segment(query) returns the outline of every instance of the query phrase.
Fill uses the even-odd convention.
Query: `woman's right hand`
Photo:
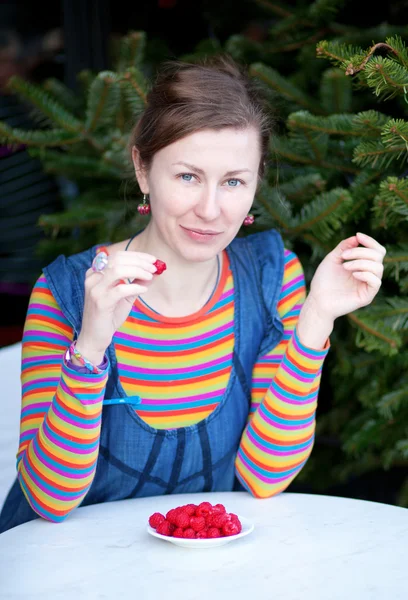
[[[108,256],[108,264],[102,272],[94,272],[91,267],[86,273],[85,284],[85,298],[82,325],[76,344],[77,350],[89,361],[95,365],[99,365],[102,361],[106,350],[110,344],[115,333],[121,326],[129,315],[136,298],[147,290],[157,269],[154,264],[156,257],[145,253],[130,251],[120,251]],[[133,283],[122,283],[128,279]]]

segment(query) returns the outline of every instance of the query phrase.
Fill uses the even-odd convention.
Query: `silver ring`
[[[102,251],[97,254],[93,260],[92,265],[91,267],[94,272],[102,273],[103,274],[104,269],[107,267],[108,263],[108,255],[104,252]]]

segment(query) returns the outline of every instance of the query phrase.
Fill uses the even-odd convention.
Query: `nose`
[[[216,187],[213,188],[208,185],[202,192],[195,206],[195,212],[198,217],[205,221],[213,221],[219,216],[221,211]]]

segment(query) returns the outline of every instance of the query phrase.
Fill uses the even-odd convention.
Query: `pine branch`
[[[291,202],[299,202],[303,203],[314,197],[317,193],[321,193],[325,188],[326,182],[319,173],[311,173],[313,174],[304,175],[296,177],[280,185],[280,190],[285,197]]]
[[[385,300],[376,302],[367,312],[370,319],[378,321],[384,326],[390,330],[400,332],[408,330],[408,299],[396,296],[394,297],[387,297]]]
[[[237,61],[247,63],[252,62],[252,58],[248,61],[246,58],[248,52],[256,55],[257,59],[262,52],[262,46],[253,40],[239,34],[231,36],[225,43],[225,51],[232,54]],[[217,38],[206,38],[198,43],[192,53],[185,53],[180,58],[181,61],[195,64],[212,56],[223,52],[223,48],[220,42]]]
[[[365,79],[369,87],[373,88],[375,95],[385,100],[391,99],[397,95],[403,94],[406,96],[407,92],[408,76],[408,69],[404,66],[397,63],[393,60],[385,57],[378,57],[369,62],[365,68]]]
[[[264,55],[266,48],[266,44],[261,44],[241,34],[236,34],[231,36],[226,42],[224,47],[226,53],[230,55],[238,62],[249,63],[259,57]],[[220,53],[222,49],[217,41],[210,40],[211,42],[211,52],[206,49],[196,49],[194,56],[195,61],[191,61],[191,55],[186,55],[182,58],[188,62],[194,62],[204,56]]]
[[[353,155],[353,162],[361,167],[369,167],[377,169],[381,169],[388,168],[393,161],[402,157],[402,163],[407,159],[405,145],[401,144],[397,146],[387,148],[381,141],[362,141],[355,149]]]
[[[387,253],[384,259],[384,275],[387,277],[393,277],[397,283],[400,283],[400,274],[408,274],[408,244],[400,243],[390,248],[387,246]]]
[[[403,221],[408,221],[408,178],[387,177],[380,185],[379,192],[375,199],[373,210],[375,216],[380,226],[385,228],[389,226],[394,226]]]
[[[283,231],[288,231],[291,229],[292,217],[292,213],[291,206],[279,192],[276,188],[272,188],[266,185],[262,185],[256,195],[256,205],[258,210],[266,221],[266,215],[269,215],[269,220],[278,225],[279,229]]]
[[[291,36],[293,32],[297,33],[300,25],[301,25],[301,19],[297,13],[275,21],[269,31],[269,37],[275,40],[280,39],[287,39]]]
[[[316,54],[317,58],[322,58],[331,60],[331,62],[340,68],[347,68],[351,56],[359,56],[362,62],[366,55],[357,47],[345,44],[341,44],[336,41],[331,41],[323,40],[316,45]]]
[[[27,146],[34,146],[47,147],[60,146],[77,143],[81,140],[81,136],[76,135],[65,130],[60,129],[40,131],[24,130],[10,127],[0,120],[0,142],[4,144],[23,144]]]
[[[92,73],[89,69],[85,69],[77,74],[77,79],[80,85],[83,98],[88,98],[90,88],[95,78],[96,74]]]
[[[381,134],[382,130],[389,120],[389,117],[377,111],[371,110],[356,113],[353,118],[353,127],[358,134],[363,137],[373,137],[378,138]]]
[[[118,81],[118,77],[115,73],[108,71],[103,71],[96,77],[90,87],[86,113],[86,128],[88,132],[108,126],[113,122],[114,117],[118,110],[120,99],[120,89]]]
[[[308,10],[309,17],[314,21],[327,21],[327,20],[331,21],[340,10],[344,7],[345,0],[316,0],[309,5]]]
[[[290,38],[279,42],[276,41],[268,46],[266,53],[271,55],[281,54],[290,52],[299,51],[308,47],[319,40],[329,32],[328,27],[323,26],[311,35],[309,31],[304,29],[296,30],[296,32],[286,37]],[[308,26],[314,28],[314,24],[310,23]],[[301,24],[305,25],[307,24],[303,23]]]
[[[299,215],[294,218],[291,230],[291,234],[298,234],[304,231],[310,231],[321,240],[328,241],[333,235],[335,231],[340,229],[342,225],[347,219],[347,215],[352,202],[351,196],[347,190],[340,188],[336,188],[318,195],[313,201],[303,207]]]
[[[130,68],[135,68],[139,69],[142,63],[144,57],[146,45],[146,33],[142,31],[133,31],[122,38],[119,53],[119,58],[117,66],[117,72],[122,73]]]
[[[371,182],[381,176],[381,172],[372,172],[362,171],[355,179],[349,189],[352,197],[352,205],[348,217],[348,222],[357,222],[366,217],[369,210],[378,191],[378,184]]]
[[[78,133],[83,129],[82,123],[71,113],[66,110],[47,93],[38,87],[14,75],[8,82],[7,87],[25,99],[39,110],[54,123],[69,132]]]
[[[367,63],[369,62],[376,50],[381,49],[386,49],[392,52],[395,52],[388,44],[382,43],[375,44],[364,53],[364,57],[361,56],[361,52],[358,52],[355,56],[351,56],[345,70],[345,75],[353,75],[366,68]]]
[[[290,115],[287,122],[289,129],[294,130],[300,130],[304,132],[321,132],[328,135],[355,136],[361,135],[355,131],[354,124],[354,116],[345,114],[341,115],[330,115],[326,117],[318,116],[313,115],[306,111],[298,111]]]
[[[270,144],[271,152],[281,158],[295,164],[308,165],[329,170],[330,171],[338,171],[353,174],[358,174],[360,170],[344,163],[344,161],[339,161],[317,160],[316,157],[310,156],[310,148],[308,148],[308,155],[304,155],[304,146],[308,145],[303,142],[303,143],[299,149],[296,144],[297,140],[279,138],[275,135]]]
[[[393,57],[390,62],[398,61],[397,66],[405,67],[405,71],[408,67],[408,53],[404,43],[398,35],[387,39],[385,43],[379,43],[375,44],[368,49],[364,58],[361,62],[353,57],[350,58],[349,64],[346,70],[346,74],[354,74],[361,70],[365,69],[366,66],[377,49],[385,49],[389,51]]]
[[[392,419],[396,417],[399,411],[403,405],[408,406],[408,384],[399,389],[391,392],[382,396],[377,405],[378,411],[380,415],[386,419]],[[408,458],[408,452],[407,450],[406,458]],[[408,451],[408,444],[407,449]]]
[[[290,101],[294,102],[300,106],[308,109],[320,114],[324,113],[322,107],[298,88],[292,84],[285,78],[280,75],[277,71],[260,63],[255,63],[250,66],[249,71],[250,75],[257,78],[265,85],[269,88],[272,89]]]
[[[369,87],[373,89],[375,94],[385,99],[391,98],[398,94],[406,94],[408,75],[408,53],[402,40],[397,37],[387,39],[390,43],[376,43],[364,52],[357,48],[333,42],[323,41],[317,45],[317,57],[322,58],[327,58],[344,70],[346,75],[354,75],[364,71],[364,80]],[[390,51],[391,57],[374,57],[375,52],[379,49]]]
[[[129,68],[123,75],[121,82],[121,86],[125,99],[134,118],[145,108],[147,102],[148,84],[143,74],[135,68]]]
[[[387,35],[383,35],[386,39],[386,43],[393,49],[394,53],[389,57],[393,60],[397,61],[407,69],[408,69],[408,51],[407,47],[400,35],[395,34],[391,36]],[[406,26],[403,31],[406,37],[408,31]]]
[[[351,313],[347,315],[347,319],[352,323],[357,326],[357,333],[355,342],[358,347],[364,348],[366,352],[378,351],[385,355],[394,356],[402,344],[402,340],[401,336],[390,328],[386,328],[382,323],[369,317],[365,309],[360,309],[357,317],[356,313]]]
[[[323,73],[320,85],[320,96],[324,108],[327,113],[345,113],[350,111],[352,99],[352,84],[350,80],[344,77],[344,72],[337,68],[331,68],[333,69],[328,69]]]
[[[71,113],[75,115],[82,109],[82,101],[80,97],[74,94],[72,90],[65,85],[59,80],[52,78],[48,78],[43,85],[44,90],[50,94],[58,103]]]
[[[405,145],[405,151],[408,151],[408,122],[401,119],[390,119],[384,126],[381,134],[383,143],[387,148],[394,149],[400,149],[402,141]],[[400,158],[401,154],[396,157]],[[406,158],[404,155],[404,159]]]
[[[404,440],[399,440],[396,444],[397,449],[398,449],[402,456],[406,459],[408,459],[408,439],[402,439]],[[406,401],[406,398],[404,398],[404,401]]]
[[[98,158],[93,158],[82,156],[78,156],[51,150],[37,149],[30,149],[30,155],[41,160],[46,171],[52,173],[64,174],[69,177],[80,178],[93,178],[122,179],[122,171],[106,164]]]

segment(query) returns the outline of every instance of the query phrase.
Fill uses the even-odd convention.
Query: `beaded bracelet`
[[[72,361],[72,356],[76,358],[80,365],[88,369],[91,373],[95,374],[99,374],[103,371],[99,367],[95,366],[86,359],[76,348],[76,341],[73,341],[68,350],[69,357]]]

